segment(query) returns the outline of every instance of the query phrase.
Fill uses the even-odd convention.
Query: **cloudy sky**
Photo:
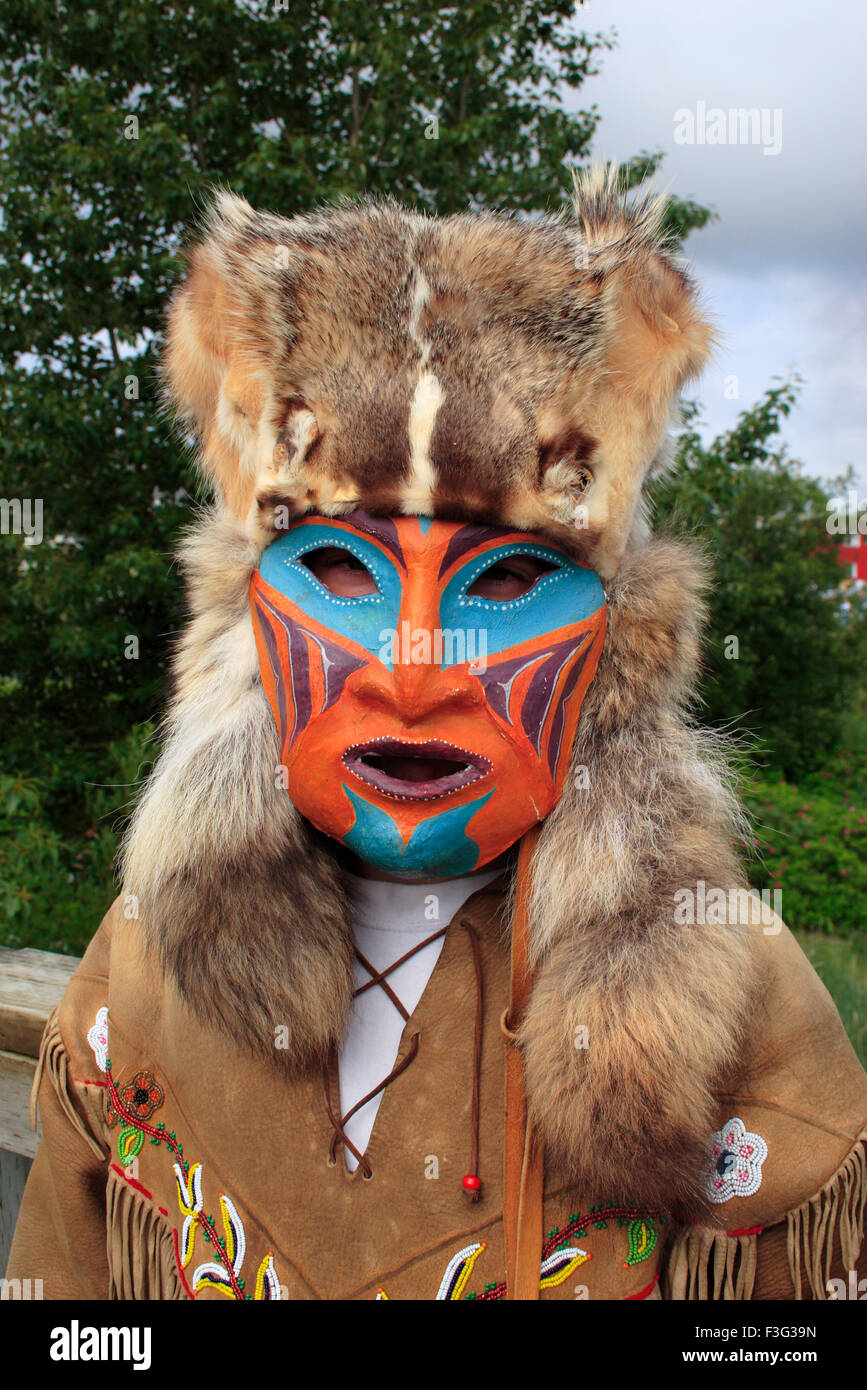
[[[790,452],[812,474],[829,480],[854,465],[862,497],[867,495],[867,297],[865,293],[865,133],[867,129],[867,9],[862,0],[841,0],[826,9],[800,0],[588,0],[581,28],[618,34],[617,48],[600,56],[601,73],[587,81],[570,105],[596,104],[602,116],[593,150],[595,158],[624,160],[644,150],[666,152],[660,178],[675,194],[715,207],[720,221],[691,235],[687,245],[709,309],[725,340],[697,391],[712,432],[723,430],[777,378],[796,370],[806,379],[800,403],[783,430]],[[682,112],[692,112],[694,133],[712,134],[706,123],[713,108],[759,108],[767,123],[758,143],[679,143],[674,135],[689,133]],[[739,399],[728,398],[734,388],[729,378],[736,377]]]

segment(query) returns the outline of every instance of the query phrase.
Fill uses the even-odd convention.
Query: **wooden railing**
[[[29,1099],[42,1033],[49,1014],[62,997],[71,976],[79,963],[79,958],[29,948],[16,950],[0,946],[0,1273],[4,1271],[27,1176],[40,1137],[29,1127]]]

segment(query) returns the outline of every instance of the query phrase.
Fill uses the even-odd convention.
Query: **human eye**
[[[357,597],[379,593],[378,586],[372,573],[360,559],[346,548],[334,545],[318,546],[299,556],[296,562],[306,567],[329,592],[340,597]]]
[[[494,601],[506,602],[522,596],[530,591],[542,576],[558,568],[555,564],[530,555],[516,554],[496,561],[477,576],[466,592],[468,597],[479,597]]]

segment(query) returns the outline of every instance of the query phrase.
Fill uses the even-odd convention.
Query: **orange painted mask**
[[[597,574],[531,533],[492,526],[409,517],[381,518],[355,512],[340,518],[306,517],[269,546],[251,583],[251,604],[263,683],[276,721],[289,796],[304,817],[381,871],[406,879],[446,878],[468,873],[492,861],[552,810],[562,791],[584,694],[596,670],[605,635],[605,595]],[[366,572],[366,591],[341,597],[316,576],[317,556],[343,553],[356,574]],[[514,565],[534,565],[538,574],[517,598],[491,597]]]

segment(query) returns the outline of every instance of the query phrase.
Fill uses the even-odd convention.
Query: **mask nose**
[[[359,675],[354,687],[355,696],[366,704],[378,706],[397,716],[405,724],[424,721],[433,715],[480,708],[487,702],[482,682],[464,667],[448,667],[444,670],[432,662],[410,660],[397,662],[391,669],[377,663],[366,667]]]
[[[480,708],[486,704],[486,694],[482,682],[468,670],[464,657],[475,657],[478,642],[470,643],[467,633],[445,633],[440,626],[438,582],[431,570],[435,557],[432,551],[427,563],[411,566],[405,583],[397,628],[392,646],[390,667],[374,662],[360,674],[355,690],[359,698],[387,709],[405,724],[425,721],[434,716]]]

